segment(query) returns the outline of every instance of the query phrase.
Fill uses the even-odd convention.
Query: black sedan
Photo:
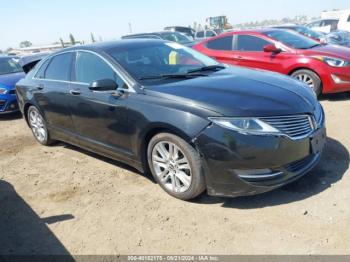
[[[125,40],[114,42],[75,47],[55,53],[44,59],[17,84],[19,106],[37,141],[46,146],[57,140],[64,141],[97,153],[126,163],[143,172],[150,171],[161,187],[172,196],[186,200],[194,198],[207,189],[208,194],[219,196],[237,196],[261,193],[277,188],[298,178],[310,171],[318,162],[325,143],[324,112],[313,91],[302,83],[282,75],[235,67],[227,67],[191,49],[175,43],[158,40]]]

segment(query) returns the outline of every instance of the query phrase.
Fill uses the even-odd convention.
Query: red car
[[[345,47],[321,44],[314,40],[294,32],[278,29],[269,28],[260,30],[231,32],[209,39],[197,44],[193,48],[223,63],[235,65],[263,69],[289,75],[304,82],[312,88],[317,94],[341,92],[350,90],[350,49]]]

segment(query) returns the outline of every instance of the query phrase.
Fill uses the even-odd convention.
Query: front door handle
[[[79,90],[71,90],[68,92],[72,95],[80,95],[81,93],[81,91]]]
[[[40,91],[44,89],[44,85],[42,84],[40,84],[36,86],[35,89]]]

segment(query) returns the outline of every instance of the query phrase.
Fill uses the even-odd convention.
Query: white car
[[[339,19],[320,19],[322,20],[317,20],[307,24],[305,26],[313,30],[325,33],[327,34],[338,29],[338,27]]]
[[[349,31],[350,33],[350,10],[347,10],[349,11],[344,12],[340,17],[338,25],[338,29],[340,30]]]

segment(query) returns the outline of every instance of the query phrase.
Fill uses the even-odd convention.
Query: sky
[[[65,41],[69,41],[69,33],[73,34],[76,40],[90,41],[90,33],[94,34],[97,39],[101,37],[105,40],[117,39],[121,36],[129,33],[129,23],[131,23],[133,33],[162,30],[165,26],[176,25],[192,26],[194,21],[204,24],[207,17],[221,15],[227,15],[230,23],[232,24],[269,19],[279,19],[285,17],[293,17],[300,15],[319,16],[322,10],[341,9],[350,9],[350,0],[243,0],[122,0],[59,0],[55,1],[41,0],[0,0],[0,14],[2,26],[0,28],[0,49],[4,50],[10,47],[17,48],[20,42],[27,40],[36,45],[50,44],[57,41],[62,37]]]

